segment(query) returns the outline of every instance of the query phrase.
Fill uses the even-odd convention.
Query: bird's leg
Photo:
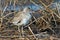
[[[18,26],[18,30],[20,33],[20,26]]]
[[[24,37],[24,34],[23,27],[22,25],[21,30],[22,37]]]
[[[20,26],[18,26],[19,38],[20,40],[21,34]]]

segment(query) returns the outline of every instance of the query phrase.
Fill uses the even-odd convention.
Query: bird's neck
[[[29,14],[31,12],[25,11],[22,12],[25,14]]]

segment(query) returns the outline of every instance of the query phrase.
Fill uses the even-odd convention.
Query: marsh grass
[[[59,12],[59,8],[57,4],[55,9],[52,9],[50,7],[53,3],[54,0],[46,0],[45,2],[44,0],[38,0],[38,1],[35,1],[35,0],[30,0],[28,1],[28,0],[26,0],[24,1],[24,0],[2,0],[2,4],[0,4],[0,5],[2,5],[0,6],[2,9],[0,9],[0,39],[3,40],[6,38],[6,40],[13,40],[14,39],[14,40],[34,40],[34,39],[39,40],[40,39],[40,40],[49,40],[50,39],[50,40],[53,40],[54,38],[53,36],[55,36],[56,37],[56,39],[59,39],[59,38],[57,38],[59,34],[56,33],[56,31],[59,31],[60,34],[60,31],[58,29],[55,31],[55,29],[54,28],[60,28],[60,12]],[[22,9],[23,5],[29,5],[29,4],[33,3],[33,4],[38,6],[39,4],[42,4],[44,6],[45,9],[44,10],[37,10],[37,11],[35,11],[35,13],[32,13],[32,15],[33,16],[31,22],[28,25],[26,25],[26,28],[23,29],[22,31],[25,31],[23,32],[24,37],[20,36],[20,34],[21,32],[19,32],[17,31],[17,26],[14,25],[11,23],[11,20],[14,18],[14,16],[17,14],[17,12],[19,12],[20,10],[19,11],[15,11],[15,7],[16,7],[16,5],[20,5]],[[39,38],[36,37],[36,35],[41,35],[40,33],[40,31],[42,28],[44,30],[46,29],[49,28],[51,31],[53,31],[53,34],[50,35],[50,34],[48,35],[49,37],[46,37],[46,35],[45,35],[45,37]],[[14,7],[13,13],[12,10],[8,10],[6,11],[6,10],[10,4],[13,4]],[[44,35],[43,33],[45,32],[41,32],[43,35],[42,36]],[[37,17],[37,15],[41,15]],[[47,32],[46,34],[48,34]],[[37,33],[37,34],[34,34]],[[46,3],[48,3],[46,4]],[[1,1],[0,2],[1,2]],[[1,6],[2,6],[2,7]],[[27,28],[28,27],[28,28]],[[40,37],[41,37],[41,36]]]

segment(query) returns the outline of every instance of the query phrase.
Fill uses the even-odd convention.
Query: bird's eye
[[[29,7],[26,9],[31,9]]]
[[[28,9],[30,9],[29,7]]]

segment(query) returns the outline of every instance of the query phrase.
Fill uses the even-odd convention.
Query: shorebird
[[[20,29],[21,25],[23,30],[23,26],[27,25],[31,19],[32,17],[32,15],[31,14],[35,12],[33,11],[28,7],[25,7],[23,10],[23,11],[17,13],[13,19],[12,22],[13,24],[18,26],[18,30],[20,33]],[[36,38],[30,27],[28,27],[28,28],[34,36]]]
[[[17,13],[15,16],[12,21],[13,24],[19,26],[18,29],[19,31],[20,26],[24,26],[28,24],[32,16],[31,15],[32,12],[30,8],[29,7],[25,7],[23,10],[23,11]]]

